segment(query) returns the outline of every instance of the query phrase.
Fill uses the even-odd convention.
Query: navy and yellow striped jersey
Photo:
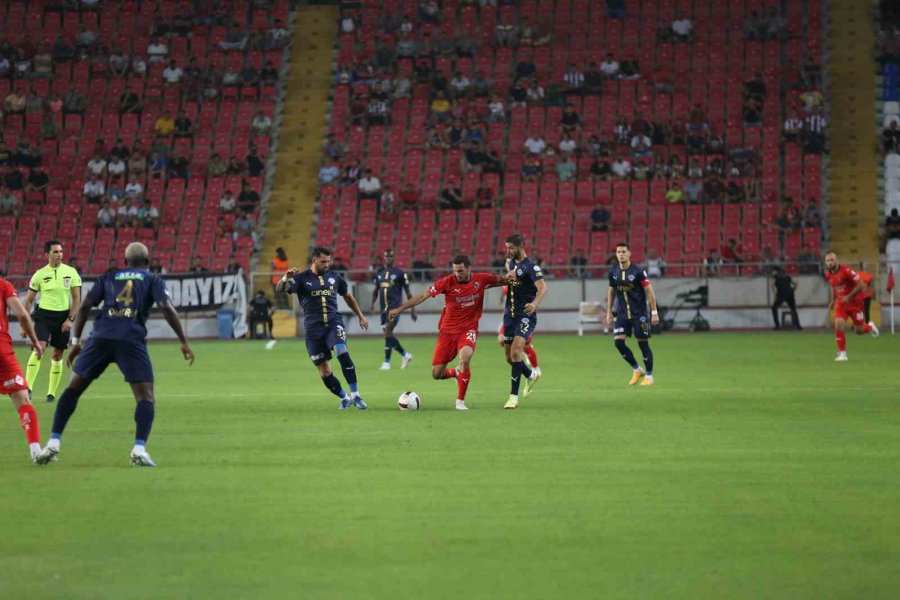
[[[537,295],[536,281],[543,279],[543,274],[540,266],[535,263],[531,258],[526,256],[522,261],[517,262],[511,259],[506,260],[506,272],[514,270],[516,274],[516,281],[509,283],[505,309],[505,314],[511,317],[523,316],[525,305],[534,301]]]
[[[320,331],[336,325],[344,325],[338,309],[337,297],[348,294],[348,286],[345,280],[334,271],[328,271],[323,274],[316,274],[310,269],[294,275],[287,280],[287,292],[296,294],[303,310],[304,324],[307,334],[311,331]]]
[[[390,268],[382,268],[377,271],[374,277],[374,283],[378,290],[378,297],[381,308],[381,312],[385,312],[392,308],[399,307],[403,302],[403,290],[409,291],[410,284],[408,275],[403,270],[395,266]]]
[[[630,319],[647,315],[647,298],[645,289],[650,283],[645,270],[640,266],[632,263],[627,269],[623,269],[617,264],[612,267],[609,272],[609,285],[614,290],[618,307],[616,313],[619,318],[624,317]]]

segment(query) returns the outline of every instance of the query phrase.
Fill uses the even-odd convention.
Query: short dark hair
[[[519,233],[515,233],[507,237],[505,241],[508,243],[512,244],[517,247],[524,247],[525,240],[523,235]]]
[[[46,241],[44,244],[44,251],[45,253],[49,253],[54,245],[61,245],[61,241],[54,239],[53,239]]]
[[[311,254],[313,258],[317,258],[323,256],[332,256],[332,252],[329,248],[322,246],[317,246],[312,249]]]
[[[629,244],[625,242],[621,242],[616,244],[616,249],[620,248],[618,247],[623,247],[629,250],[630,250]]]
[[[471,267],[471,261],[468,256],[463,254],[458,254],[460,255],[455,255],[452,259],[452,264],[461,264],[468,268]]]

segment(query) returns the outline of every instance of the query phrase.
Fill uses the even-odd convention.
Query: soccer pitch
[[[157,416],[148,447],[159,468],[141,470],[127,465],[134,429],[131,393],[113,368],[84,395],[64,437],[59,462],[41,469],[29,463],[23,434],[8,401],[0,416],[0,598],[133,599],[392,598],[467,599],[897,598],[900,594],[900,342],[890,336],[848,338],[849,363],[837,364],[832,334],[671,334],[654,338],[656,386],[628,388],[630,371],[606,336],[536,336],[544,378],[517,411],[504,411],[510,374],[494,335],[482,335],[474,360],[468,412],[453,411],[456,382],[430,380],[431,338],[405,338],[398,333],[415,358],[408,369],[380,372],[382,341],[351,339],[350,346],[369,411],[339,411],[305,355],[302,341],[281,341],[269,352],[262,341],[194,343],[198,362],[188,369],[174,343],[151,344],[157,375]],[[47,358],[34,391],[45,442],[55,406],[43,402],[49,364]],[[423,410],[405,413],[396,408],[397,395],[409,388],[421,394]]]

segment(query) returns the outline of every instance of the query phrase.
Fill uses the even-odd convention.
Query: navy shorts
[[[504,314],[503,326],[504,344],[512,344],[514,337],[520,337],[528,341],[534,333],[537,322],[537,317],[535,313],[530,316],[522,314],[522,316],[514,317]]]
[[[614,330],[614,335],[624,335],[630,338],[633,334],[636,339],[646,339],[651,337],[651,322],[649,316],[643,315],[630,318],[623,316],[617,317]]]
[[[76,374],[89,380],[97,379],[111,363],[116,363],[126,382],[133,383],[154,382],[153,370],[145,342],[139,343],[90,337],[77,357],[73,369]]]
[[[339,344],[346,344],[346,334],[343,324],[334,324],[325,329],[307,332],[306,337],[306,345],[309,356],[316,366],[332,358],[331,348]]]
[[[388,311],[381,312],[381,324],[382,328],[386,328],[388,321]],[[395,328],[399,321],[401,317],[399,313],[394,319]],[[389,307],[389,311],[397,307]]]

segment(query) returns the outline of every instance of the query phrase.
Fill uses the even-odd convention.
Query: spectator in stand
[[[55,63],[69,62],[75,58],[75,48],[65,39],[61,36],[57,36],[56,40],[51,50],[51,54]]]
[[[250,146],[248,154],[246,157],[247,173],[250,177],[257,177],[262,176],[265,170],[265,164],[262,157],[259,156],[258,146],[254,144]]]
[[[696,178],[691,178],[686,182],[682,188],[687,202],[693,204],[699,203],[701,201],[703,192],[703,183],[702,179]]]
[[[733,180],[727,182],[726,190],[726,194],[728,202],[735,203],[743,202],[746,198],[745,197],[743,188]]]
[[[602,90],[604,76],[598,65],[592,61],[588,66],[584,73],[584,93],[589,94],[600,94]]]
[[[263,42],[263,47],[265,51],[280,50],[285,48],[290,44],[291,32],[285,26],[282,20],[276,18],[271,28],[267,30]]]
[[[676,41],[690,41],[692,35],[693,25],[692,21],[678,11],[676,10],[674,19],[671,24],[671,29],[673,37]]]
[[[158,37],[155,36],[150,38],[147,48],[147,52],[148,62],[153,63],[164,63],[168,58],[169,51],[167,44]]]
[[[366,123],[368,126],[377,125],[390,125],[390,114],[388,106],[386,102],[373,96],[370,100],[367,106],[366,119]]]
[[[91,174],[86,181],[82,190],[84,201],[90,204],[100,204],[100,199],[106,192],[106,186],[96,175]]]
[[[587,277],[587,268],[588,261],[583,249],[579,248],[576,252],[570,259],[570,269],[569,273],[571,277],[577,278],[581,279]]]
[[[762,124],[761,114],[762,110],[760,101],[752,98],[749,98],[744,101],[742,112],[743,122],[745,126],[758,126]]]
[[[734,238],[730,238],[722,248],[721,255],[724,262],[728,264],[736,264],[743,263],[743,251],[742,247]]]
[[[56,140],[58,137],[58,127],[51,112],[45,112],[42,116],[40,128],[42,140]]]
[[[527,155],[523,161],[521,169],[523,180],[532,182],[537,181],[541,178],[543,171],[543,167],[541,159],[536,155]]]
[[[608,181],[611,177],[612,173],[612,169],[610,164],[607,160],[597,157],[590,166],[590,176],[593,181]]]
[[[156,152],[152,152],[150,156],[147,160],[147,166],[148,172],[151,178],[156,179],[164,178],[166,176],[167,164],[167,158],[164,156]]]
[[[363,174],[363,170],[360,163],[359,159],[354,159],[353,161],[347,164],[342,168],[341,183],[343,185],[353,185],[357,183]]]
[[[761,103],[765,101],[767,89],[762,73],[757,72],[753,78],[745,82],[743,86],[743,95],[744,99],[753,99],[758,101]]]
[[[379,199],[382,191],[382,186],[380,180],[372,174],[371,169],[366,169],[362,177],[358,182],[358,199]]]
[[[103,228],[115,228],[116,224],[116,211],[112,207],[108,200],[104,200],[101,205],[101,207],[98,211],[95,227],[96,229]]]
[[[181,154],[180,150],[175,149],[172,154],[168,162],[168,174],[169,178],[187,179],[190,175],[189,170],[189,160]]]
[[[494,41],[496,46],[501,47],[515,47],[518,43],[519,28],[514,21],[514,17],[508,13],[502,13],[500,22],[494,27]]]
[[[645,268],[649,277],[658,278],[664,276],[666,264],[665,260],[657,255],[656,250],[651,248],[647,250],[647,255],[644,261]]]
[[[582,127],[582,123],[580,115],[575,110],[573,104],[566,104],[561,117],[560,130],[563,133],[568,133],[574,136],[579,135]]]
[[[214,178],[221,178],[226,176],[227,172],[227,165],[219,153],[214,153],[207,164],[207,176]]]
[[[127,166],[120,156],[111,156],[110,160],[107,165],[107,172],[109,175],[110,183],[117,183],[123,180],[127,169]]]
[[[251,240],[254,251],[259,250],[259,235],[256,229],[254,222],[247,213],[238,216],[234,223],[234,229],[233,240],[235,244],[239,245],[241,240],[249,238]]]
[[[559,181],[571,181],[576,178],[577,170],[576,163],[572,160],[570,155],[564,153],[557,162],[555,168]]]
[[[537,133],[531,133],[524,143],[524,147],[528,154],[536,156],[542,155],[547,150],[547,145],[542,136]]]
[[[267,60],[264,64],[262,69],[259,72],[259,84],[262,86],[273,86],[277,84],[279,79],[279,73],[271,60]]]
[[[146,61],[140,56],[132,56],[131,61],[131,73],[138,78],[142,78],[146,76],[148,67]]]
[[[724,202],[726,190],[724,183],[717,175],[713,174],[706,177],[703,186],[703,200],[707,203],[719,203]]]
[[[796,142],[798,141],[804,126],[804,121],[797,115],[796,111],[791,111],[788,117],[784,121],[782,129],[782,140],[787,143]]]
[[[17,87],[10,94],[6,96],[4,104],[5,112],[9,114],[24,114],[26,111],[27,96],[22,89]]]
[[[117,227],[136,227],[138,224],[139,205],[136,199],[129,199],[118,208],[117,213]]]
[[[611,213],[606,207],[599,205],[592,210],[590,214],[591,227],[591,231],[609,231],[611,220]]]
[[[615,78],[618,76],[620,68],[619,64],[613,57],[612,53],[607,53],[606,57],[600,66],[600,71],[606,78],[611,79]]]
[[[450,178],[443,190],[439,194],[438,202],[440,209],[459,209],[463,207],[463,203],[462,192],[455,180],[456,179]]]
[[[124,188],[124,193],[126,197],[133,197],[140,198],[143,194],[144,189],[142,183],[138,179],[136,175],[132,174],[128,176],[128,182]]]
[[[631,153],[634,158],[653,157],[652,141],[645,133],[637,133],[630,140]],[[634,127],[631,128],[634,132]]]
[[[329,163],[324,161],[319,171],[318,178],[319,182],[326,185],[334,183],[337,181],[340,175],[340,169],[336,163]]]
[[[827,119],[822,115],[820,111],[816,110],[806,116],[804,120],[804,127],[801,136],[804,152],[818,154],[822,153],[825,148],[825,132],[828,126]]]
[[[163,267],[160,259],[156,257],[151,259],[148,271],[158,275],[162,275],[167,273],[167,270]]]
[[[246,214],[254,212],[258,209],[260,202],[260,196],[247,181],[242,181],[242,188],[237,198],[237,212]]]
[[[812,252],[809,245],[804,244],[802,247],[797,259],[799,266],[799,270],[800,274],[818,274],[820,268],[821,260],[816,254]]]
[[[105,178],[108,163],[102,155],[96,154],[87,164],[86,170],[89,175],[95,175],[101,178]]]
[[[219,201],[219,214],[230,214],[234,213],[237,205],[236,200],[230,190],[225,190]]]
[[[17,216],[19,211],[19,198],[14,194],[4,185],[0,184],[0,216]]]
[[[430,106],[431,117],[434,122],[441,123],[448,121],[451,116],[451,103],[448,101],[443,92],[438,92],[435,97]]]
[[[563,75],[564,91],[567,93],[580,94],[584,91],[585,81],[585,75],[580,71],[575,63],[570,63]]]
[[[330,160],[339,161],[343,158],[346,153],[346,146],[337,140],[334,134],[328,134],[324,147],[325,154]]]
[[[176,64],[175,60],[170,60],[165,68],[162,72],[162,76],[164,81],[164,85],[169,86],[176,86],[181,84],[184,74],[183,69]]]
[[[205,273],[210,270],[204,265],[203,260],[199,257],[193,257],[188,271],[191,273]]]
[[[141,150],[136,148],[130,155],[127,162],[127,170],[128,174],[143,178],[146,174],[147,170],[147,159]]]
[[[251,63],[247,63],[239,70],[239,84],[243,87],[258,91],[260,80],[260,73]]]
[[[16,191],[23,189],[25,182],[24,176],[21,170],[14,168],[8,171],[3,177],[5,186],[11,190]]]
[[[76,50],[80,52],[82,56],[86,57],[89,56],[94,45],[97,41],[99,37],[98,33],[92,30],[83,27],[75,36],[74,40]]]
[[[119,109],[120,115],[127,114],[141,114],[143,107],[143,103],[138,95],[131,86],[127,86],[120,98],[120,105]]]
[[[178,138],[193,138],[193,124],[192,122],[183,111],[179,111],[177,116],[174,121],[173,137]]]
[[[708,257],[704,258],[703,263],[703,276],[710,277],[714,277],[719,275],[724,262],[717,248],[712,248],[709,253]]]
[[[226,169],[226,176],[233,177],[244,177],[247,173],[246,164],[237,157],[235,156],[231,156],[228,161]]]
[[[900,123],[895,119],[890,122],[888,127],[883,130],[882,135],[882,149],[885,154],[896,153],[900,147]]]
[[[613,175],[620,179],[625,179],[630,178],[633,170],[630,161],[623,157],[616,157],[611,166]]]
[[[419,195],[412,183],[407,183],[401,191],[399,195],[401,206],[404,208],[414,208],[418,203],[419,199]]]
[[[218,43],[219,48],[225,51],[243,51],[247,44],[249,38],[248,33],[241,31],[238,27],[234,26],[227,31],[223,40]]]
[[[398,209],[396,197],[389,186],[385,185],[379,200],[378,210],[382,215],[389,216],[396,215]]]
[[[558,149],[561,154],[568,154],[572,155],[576,154],[580,154],[577,143],[571,134],[567,133],[563,133],[560,141],[558,145]]]

